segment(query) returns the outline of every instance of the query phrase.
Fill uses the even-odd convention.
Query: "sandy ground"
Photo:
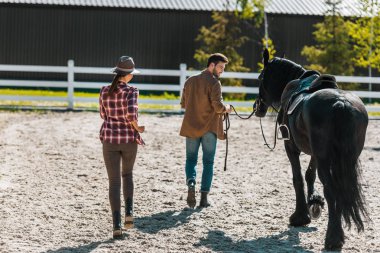
[[[147,131],[143,135],[147,145],[139,150],[134,170],[135,186],[135,228],[127,232],[122,240],[111,240],[112,223],[108,199],[108,181],[102,158],[101,144],[98,140],[98,131],[101,121],[97,113],[86,112],[76,113],[52,113],[0,112],[0,252],[225,252],[322,252],[327,224],[327,210],[325,209],[320,219],[311,223],[308,227],[296,228],[288,226],[288,219],[294,210],[295,200],[290,166],[281,142],[273,153],[264,148],[257,117],[246,122],[233,117],[231,122],[228,171],[223,171],[225,142],[219,142],[215,165],[215,176],[210,197],[213,204],[209,209],[186,209],[186,190],[184,175],[185,147],[183,138],[178,135],[182,116],[141,115],[140,122],[146,126]],[[346,241],[343,252],[380,252],[380,121],[372,120],[369,126],[365,148],[361,157],[365,192],[372,220],[361,234],[345,229]],[[267,134],[273,133],[273,120],[265,120],[264,125]],[[309,157],[303,154],[301,163],[306,167]],[[322,192],[320,183],[317,179],[317,188]]]

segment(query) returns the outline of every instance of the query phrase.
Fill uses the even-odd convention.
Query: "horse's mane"
[[[281,80],[285,80],[286,78],[288,83],[291,80],[297,79],[306,71],[302,66],[291,61],[287,59],[283,58],[274,57],[269,63],[268,66],[268,71],[273,72],[272,74],[276,74],[279,78]]]

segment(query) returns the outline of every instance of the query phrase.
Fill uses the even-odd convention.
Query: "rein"
[[[226,113],[224,115],[223,121],[225,121],[225,129],[224,131],[226,139],[226,150],[224,166],[224,171],[228,170],[227,169],[228,146],[228,131],[230,128],[230,120],[229,115],[230,114]],[[278,123],[276,119],[275,132],[275,136],[274,143],[273,147],[270,147],[266,140],[263,129],[262,124],[261,117],[260,119],[260,124],[262,136],[264,140],[265,144],[263,145],[267,146],[272,152],[274,150],[276,146],[277,134],[277,125]],[[230,105],[234,112],[240,119],[247,120],[251,118],[256,111],[256,108],[254,103],[252,112],[248,117],[244,117],[238,114],[234,106]],[[277,113],[278,111],[276,108],[272,107]]]
[[[266,140],[263,130],[261,118],[260,119],[260,125],[263,138],[265,143],[264,145],[268,147],[269,150],[273,151],[275,149],[276,145],[277,141],[276,143],[277,137],[277,125],[278,123],[276,119],[275,130],[275,134],[273,147],[270,147]]]
[[[273,151],[275,149],[277,141],[277,128],[278,122],[276,119],[275,129],[274,142],[273,147],[270,147],[266,140],[265,135],[263,130],[261,118],[260,119],[260,125],[263,139],[265,143],[264,145],[268,147],[267,148],[271,151]],[[272,108],[276,113],[280,113],[279,112],[280,109],[276,109],[273,105],[269,106],[266,104],[261,100],[261,102],[265,104],[268,107],[272,107]]]

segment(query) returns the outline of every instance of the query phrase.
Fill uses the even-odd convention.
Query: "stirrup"
[[[290,132],[288,127],[286,127],[288,126],[284,124],[280,124],[277,131],[278,131],[277,134],[277,138],[278,140],[282,140],[287,141],[285,140],[290,140]],[[285,129],[287,133],[287,134],[284,138],[281,131],[281,127],[285,127]],[[281,133],[281,138],[280,136]]]

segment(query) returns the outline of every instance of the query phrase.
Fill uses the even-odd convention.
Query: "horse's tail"
[[[359,232],[364,230],[364,226],[362,217],[367,219],[369,217],[366,208],[365,201],[360,182],[361,176],[361,169],[359,157],[362,147],[358,140],[358,132],[360,127],[366,126],[367,122],[364,122],[360,116],[358,118],[354,116],[355,112],[351,105],[347,102],[343,101],[338,101],[333,105],[334,117],[334,124],[332,140],[333,143],[331,152],[330,173],[333,185],[332,186],[335,191],[336,203],[342,210],[342,216],[349,229],[351,228],[351,219],[356,226]],[[365,136],[363,136],[363,144]]]

